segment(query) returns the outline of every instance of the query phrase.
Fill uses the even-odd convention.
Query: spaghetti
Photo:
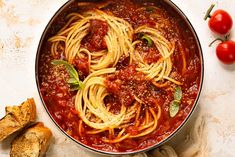
[[[161,109],[159,105],[157,105],[157,113],[151,108],[146,111],[145,117],[144,121],[140,125],[139,118],[139,112],[141,108],[142,104],[138,98],[134,105],[129,108],[122,104],[120,111],[116,114],[110,112],[110,106],[106,106],[104,102],[105,97],[109,94],[106,89],[105,80],[104,76],[111,73],[114,73],[116,69],[114,67],[109,69],[105,69],[94,72],[87,77],[83,82],[84,84],[84,88],[78,91],[75,102],[75,106],[78,112],[80,117],[85,124],[95,129],[86,133],[91,134],[95,134],[107,131],[109,132],[109,137],[112,137],[114,139],[104,139],[105,142],[112,143],[122,142],[121,141],[127,138],[134,138],[144,136],[150,133],[155,130],[157,126],[157,122],[161,115]],[[135,126],[139,128],[139,133],[135,135],[130,134],[125,132],[126,126],[130,126],[134,117],[136,120]],[[120,130],[116,138],[114,134],[115,130],[115,129]],[[138,113],[136,111],[138,107]]]
[[[107,14],[100,10],[94,10],[83,13],[83,15],[76,13],[71,13],[66,17],[70,19],[66,25],[60,30],[58,34],[49,39],[50,42],[52,42],[51,50],[52,54],[58,54],[60,49],[61,45],[65,44],[63,51],[64,54],[69,63],[73,63],[76,56],[80,57],[84,56],[88,56],[88,62],[91,72],[105,68],[111,67],[115,66],[122,55],[125,55],[126,57],[130,56],[130,62],[132,61],[132,57],[133,49],[132,44],[133,29],[131,25],[123,19],[112,16]],[[88,36],[91,20],[95,20],[105,21],[108,25],[108,31],[104,38],[105,42],[107,46],[107,50],[96,52],[91,52],[87,49],[82,47],[82,41],[87,34]]]
[[[162,81],[160,80],[166,79],[178,85],[181,85],[181,83],[175,80],[170,78],[169,76],[172,70],[172,62],[170,57],[174,52],[175,48],[175,44],[173,42],[171,43],[163,37],[157,29],[151,28],[147,26],[141,26],[135,30],[135,33],[143,33],[147,34],[149,38],[153,41],[161,55],[161,58],[155,63],[150,64],[150,65],[144,62],[143,58],[141,56],[138,52],[136,52],[135,57],[138,62],[139,69],[138,67],[137,70],[145,74],[148,79],[154,80],[153,84],[155,84],[155,82]]]

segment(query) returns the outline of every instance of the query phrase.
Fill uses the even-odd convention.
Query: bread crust
[[[11,107],[9,106],[5,108],[6,114],[0,121],[0,141],[2,141],[8,137],[12,134],[35,122],[36,118],[36,106],[33,98],[31,98],[21,104],[20,106],[15,106]]]
[[[39,122],[37,123],[26,130],[25,131],[25,132],[18,136],[14,139],[11,146],[10,157],[43,157],[49,146],[51,137],[52,137],[52,133],[50,129],[44,126],[45,125],[41,122]]]

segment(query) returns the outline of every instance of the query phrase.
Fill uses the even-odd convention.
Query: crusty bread
[[[48,148],[50,140],[52,136],[51,130],[46,127],[45,127],[43,123],[40,122],[36,124],[27,129],[24,133],[20,135],[13,140],[11,148],[10,157],[43,157]]]
[[[6,115],[0,121],[0,141],[2,141],[15,132],[20,130],[35,121],[36,117],[36,108],[35,103],[33,98],[31,98],[26,101],[19,106],[7,107],[6,108]]]

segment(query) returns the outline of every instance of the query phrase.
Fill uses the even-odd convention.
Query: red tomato
[[[225,11],[223,10],[218,10],[216,11],[212,14],[208,24],[209,24],[210,29],[214,32],[219,34],[224,35],[228,34],[232,27],[233,23],[231,16]]]
[[[230,40],[228,41],[226,41],[219,44],[216,49],[216,53],[219,60],[225,64],[230,64],[235,63],[235,42]]]

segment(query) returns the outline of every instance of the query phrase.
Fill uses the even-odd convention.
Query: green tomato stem
[[[207,18],[211,18],[211,14],[210,16],[211,12],[215,6],[215,4],[212,4],[209,9],[208,9],[204,18],[205,22],[207,19]]]
[[[217,41],[225,42],[224,41],[224,40],[220,38],[218,38],[214,40],[209,44],[209,48],[210,47]]]

